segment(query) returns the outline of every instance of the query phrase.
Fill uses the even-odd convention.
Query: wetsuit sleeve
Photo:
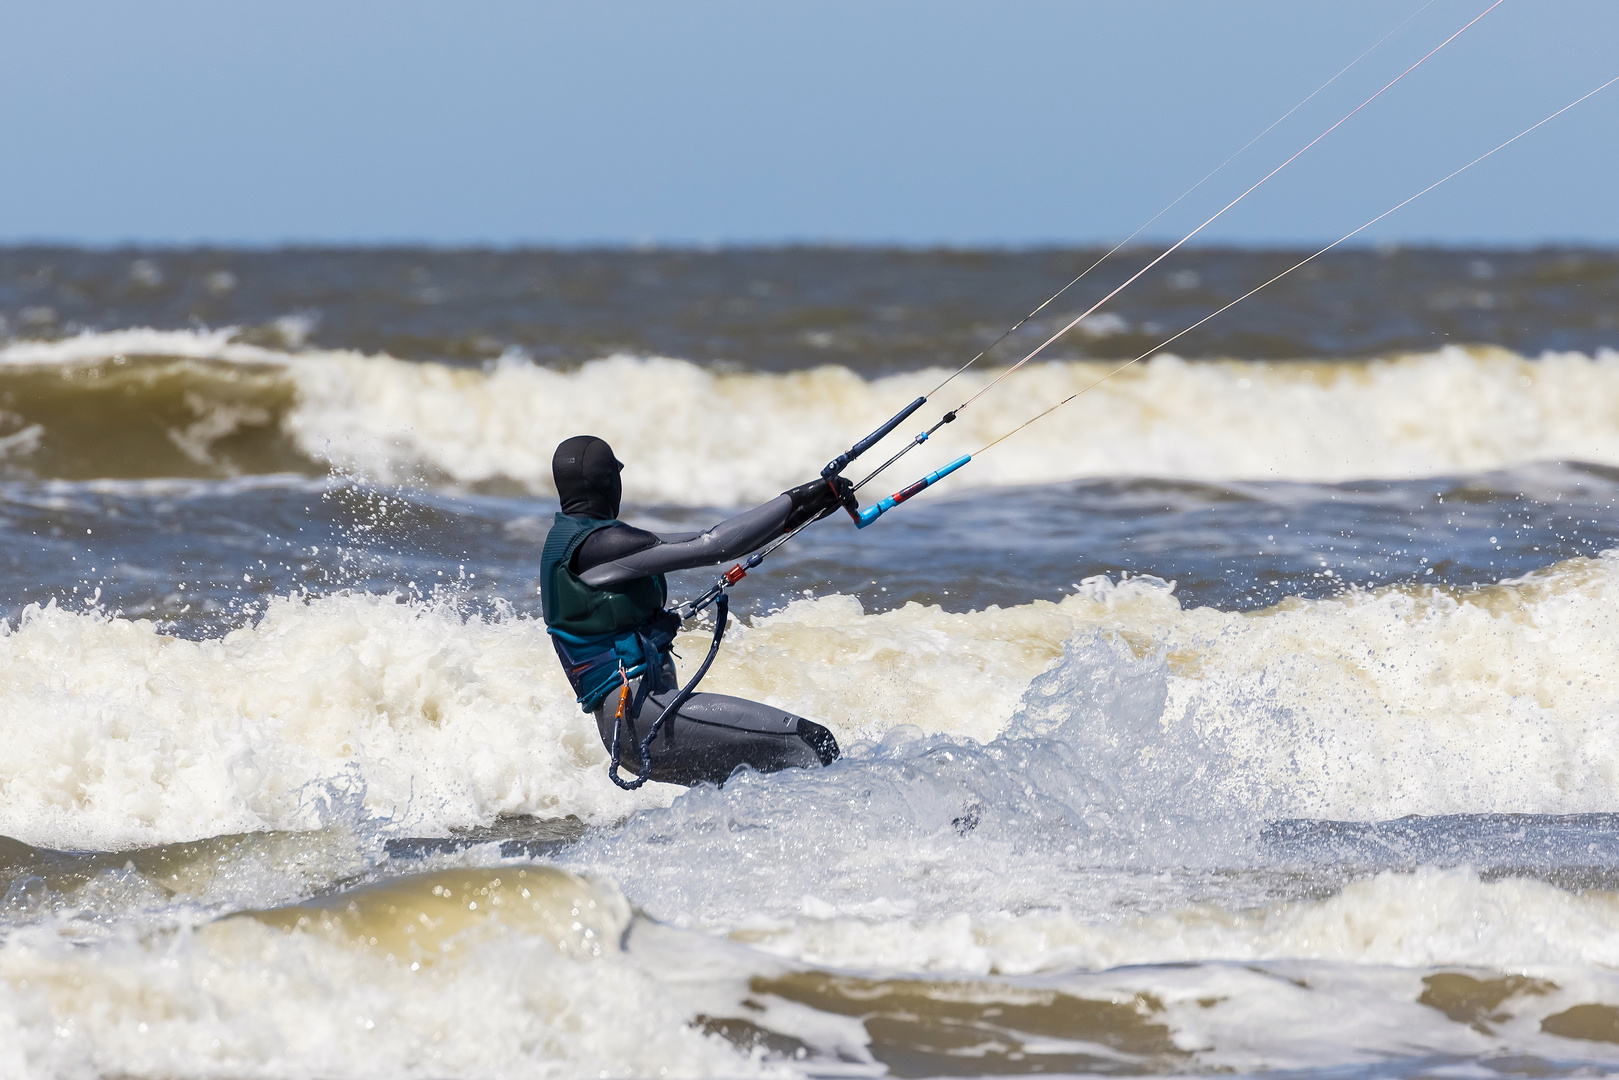
[[[785,493],[767,503],[722,522],[703,533],[662,536],[626,526],[604,529],[589,537],[578,553],[578,572],[585,583],[592,586],[614,585],[649,575],[714,564],[746,554],[780,535],[794,503]],[[596,537],[621,531],[638,535],[610,538],[617,550],[609,550],[605,544],[589,551]],[[653,538],[650,544],[643,542],[646,537]]]
[[[570,568],[577,574],[591,567],[620,558],[653,546],[664,541],[664,536],[621,523],[591,533],[576,549],[570,561]]]

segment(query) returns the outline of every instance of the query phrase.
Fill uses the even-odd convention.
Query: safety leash
[[[625,719],[625,705],[630,693],[627,678],[621,686],[610,749],[609,778],[622,789],[634,791],[645,784],[652,770],[651,745],[658,733],[689,699],[708,672],[719,651],[728,623],[728,597],[723,591],[714,598],[716,610],[716,624],[711,645],[707,655],[692,678],[664,708],[639,743],[641,765],[635,780],[627,781],[619,776],[619,754],[621,733]],[[642,678],[644,686],[654,678],[654,670],[650,663]],[[637,713],[643,695],[637,693]]]

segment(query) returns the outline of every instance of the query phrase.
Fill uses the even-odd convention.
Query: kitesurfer
[[[542,612],[561,663],[583,709],[595,715],[601,737],[611,753],[618,727],[619,768],[641,772],[640,740],[679,691],[670,650],[681,619],[667,609],[666,572],[720,563],[746,554],[800,526],[855,503],[851,484],[841,477],[811,481],[700,533],[656,534],[619,521],[622,466],[605,440],[589,435],[567,438],[554,452],[552,468],[561,506],[542,551],[541,568]],[[706,781],[721,783],[741,764],[763,772],[828,764],[839,756],[836,740],[824,726],[764,704],[722,694],[696,693],[660,729],[651,748],[651,779],[689,785]]]

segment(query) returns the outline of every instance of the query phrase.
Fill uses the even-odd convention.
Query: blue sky
[[[618,3],[209,3],[172,0],[0,4],[0,240],[195,243],[361,242],[690,244],[807,242],[996,245],[1088,242],[1122,237],[1379,38],[1416,13],[1395,36],[1147,232],[1176,238],[1485,7],[1490,0],[1130,2],[1014,2]],[[1332,239],[1619,72],[1619,4],[1609,0],[1510,0],[1205,233],[1207,241],[1273,245]],[[1376,242],[1510,243],[1619,241],[1619,85],[1367,233]]]

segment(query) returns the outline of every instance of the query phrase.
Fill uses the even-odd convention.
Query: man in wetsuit
[[[542,614],[581,708],[595,714],[603,743],[611,750],[617,726],[620,768],[635,776],[642,766],[638,743],[679,691],[669,649],[681,620],[667,609],[666,572],[720,563],[742,556],[800,526],[855,502],[847,479],[815,480],[700,533],[655,534],[617,520],[621,499],[620,464],[606,442],[593,436],[577,436],[560,443],[553,457],[553,476],[562,505],[541,553]],[[839,754],[834,736],[821,725],[765,705],[727,695],[696,693],[661,728],[651,748],[651,779],[675,783],[723,782],[740,764],[762,771],[830,764]]]

